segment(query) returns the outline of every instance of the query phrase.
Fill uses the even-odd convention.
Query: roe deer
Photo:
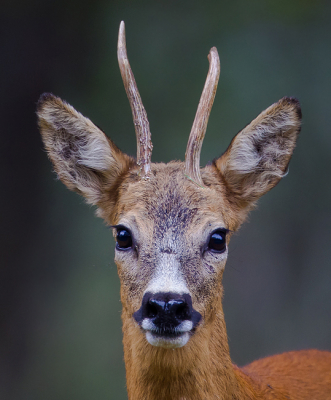
[[[97,212],[113,229],[116,240],[115,258],[121,283],[121,292],[124,352],[128,395],[130,400],[283,399],[331,399],[331,353],[314,350],[285,353],[256,361],[240,369],[231,362],[222,305],[222,277],[227,257],[230,238],[242,223],[259,198],[278,183],[285,174],[300,130],[301,112],[298,100],[286,96],[269,107],[235,136],[225,153],[209,165],[200,169],[200,152],[221,69],[216,48],[211,49],[209,55],[209,70],[189,139],[184,163],[175,161],[165,164],[151,163],[152,146],[148,120],[127,58],[124,25],[122,21],[119,31],[118,58],[122,77],[132,110],[137,139],[137,159],[124,155],[102,131],[68,104],[52,94],[42,94],[38,104],[39,124],[45,147],[59,177],[68,188],[82,194],[89,203],[98,206]]]

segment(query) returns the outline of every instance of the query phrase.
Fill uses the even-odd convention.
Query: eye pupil
[[[132,239],[131,235],[129,231],[125,229],[121,229],[117,231],[116,242],[117,240],[117,247],[120,249],[126,249],[131,247],[132,245]]]
[[[217,252],[224,252],[226,248],[226,233],[221,231],[216,231],[210,237],[208,246],[210,250]]]

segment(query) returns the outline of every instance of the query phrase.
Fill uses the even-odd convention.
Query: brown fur
[[[237,230],[258,198],[276,185],[286,172],[300,128],[301,114],[298,100],[285,98],[268,108],[234,138],[224,155],[201,170],[203,188],[184,175],[184,163],[152,164],[150,179],[140,180],[139,168],[133,159],[124,154],[91,122],[55,96],[47,95],[41,98],[38,108],[39,123],[46,149],[61,180],[71,189],[83,194],[89,202],[98,206],[98,214],[110,225],[121,223],[129,226],[135,239],[135,247],[129,251],[117,251],[115,257],[121,282],[121,291],[124,351],[129,400],[280,399],[331,399],[331,353],[314,350],[288,353],[259,360],[241,369],[231,364],[222,304],[222,278],[227,254],[216,254],[202,250],[212,228],[219,227],[229,230],[227,245],[233,231]],[[143,294],[164,259],[168,259],[175,264],[179,274],[185,281],[191,295],[194,308],[202,315],[202,321],[183,348],[167,349],[149,344],[143,331],[134,320],[133,313],[139,309]]]

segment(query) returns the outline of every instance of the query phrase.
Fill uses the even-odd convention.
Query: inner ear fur
[[[286,174],[289,162],[291,158],[301,126],[301,108],[298,100],[294,98],[284,97],[264,111],[255,119],[235,136],[225,153],[219,158],[215,160],[214,164],[228,188],[235,198],[247,204],[254,202],[278,183],[281,178]]]
[[[52,94],[46,93],[39,98],[37,109],[38,121],[43,141],[49,157],[60,180],[70,189],[82,194],[86,199],[88,203],[96,205],[102,201],[104,195],[116,182],[119,176],[126,172],[133,163],[134,159],[121,152],[109,138],[87,118],[78,112],[71,106]]]

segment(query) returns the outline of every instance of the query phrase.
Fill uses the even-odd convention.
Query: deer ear
[[[240,132],[235,136],[225,153],[218,159],[214,161],[214,164],[222,176],[227,186],[237,199],[247,204],[252,203],[277,184],[282,177],[286,174],[287,168],[295,146],[296,140],[300,131],[301,121],[301,108],[297,99],[285,97],[269,107]]]
[[[82,115],[71,106],[54,95],[46,93],[39,98],[37,110],[39,126],[44,144],[60,180],[70,189],[82,194],[86,199],[88,203],[96,205],[101,202],[106,191],[111,189],[119,176],[127,170],[134,161],[133,159],[120,151],[110,139],[87,118]]]

